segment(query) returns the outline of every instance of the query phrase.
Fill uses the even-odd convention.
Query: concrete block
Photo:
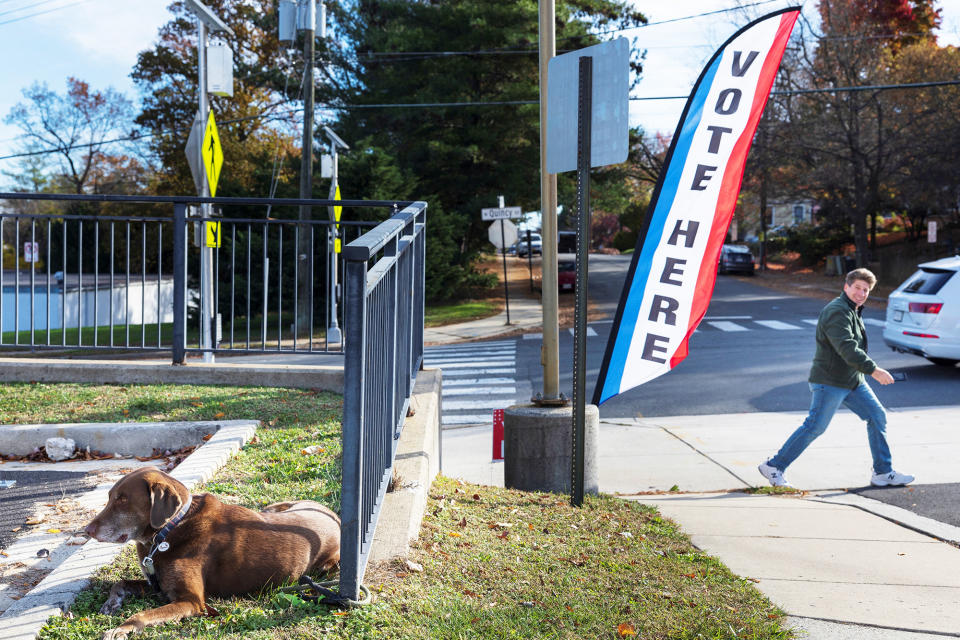
[[[530,491],[546,491],[560,493],[571,493],[573,407],[541,407],[533,405],[513,405],[504,411],[504,482],[506,487]],[[599,482],[597,455],[599,424],[599,411],[595,405],[585,405],[584,479],[584,493],[599,493]]]

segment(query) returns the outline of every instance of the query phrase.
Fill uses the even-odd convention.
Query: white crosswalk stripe
[[[441,424],[446,427],[479,424],[492,424],[493,410],[505,408],[518,402],[516,378],[515,380],[517,340],[426,347],[424,354],[425,366],[440,368],[443,372],[443,393]]]
[[[720,330],[728,332],[749,331],[748,328],[731,321],[708,321],[707,324]]]
[[[754,322],[771,329],[780,330],[798,330],[802,327],[776,320],[755,320]]]

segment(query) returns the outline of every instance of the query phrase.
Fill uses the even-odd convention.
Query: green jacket
[[[817,383],[853,389],[864,381],[864,375],[871,375],[878,366],[867,354],[867,338],[865,328],[861,318],[862,309],[857,309],[855,303],[843,293],[839,297],[833,300],[824,307],[819,316],[816,333],[816,351],[808,380],[812,383]]]

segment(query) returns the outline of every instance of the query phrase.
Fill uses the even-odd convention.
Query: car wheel
[[[936,365],[946,367],[954,367],[960,360],[952,359],[948,358],[930,357],[926,357],[930,362]]]

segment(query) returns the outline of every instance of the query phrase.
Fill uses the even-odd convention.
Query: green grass
[[[426,327],[436,327],[479,319],[498,314],[502,310],[499,302],[492,300],[474,300],[442,305],[426,306],[424,323]]]
[[[274,590],[235,599],[208,599],[219,614],[150,628],[136,636],[145,640],[180,638],[282,640],[306,638],[392,638],[418,640],[438,638],[616,638],[673,639],[740,638],[767,639],[792,637],[782,626],[783,615],[746,580],[733,575],[721,563],[697,550],[680,530],[652,508],[607,496],[588,497],[582,510],[569,507],[567,496],[479,487],[440,477],[433,485],[423,526],[411,557],[425,569],[417,574],[400,565],[369,567],[366,582],[374,588],[373,605],[340,612]],[[338,509],[341,398],[331,393],[254,387],[225,389],[206,386],[142,385],[0,384],[0,413],[7,423],[78,421],[132,421],[255,418],[265,422],[254,439],[201,489],[215,493],[223,500],[255,508],[282,499],[311,498]],[[97,613],[115,579],[140,577],[132,546],[115,563],[100,570],[72,607],[73,618],[54,617],[39,635],[44,640],[96,639],[134,612],[164,604],[154,597],[129,600],[116,617]],[[316,443],[325,449],[317,456],[303,455],[303,448]]]

